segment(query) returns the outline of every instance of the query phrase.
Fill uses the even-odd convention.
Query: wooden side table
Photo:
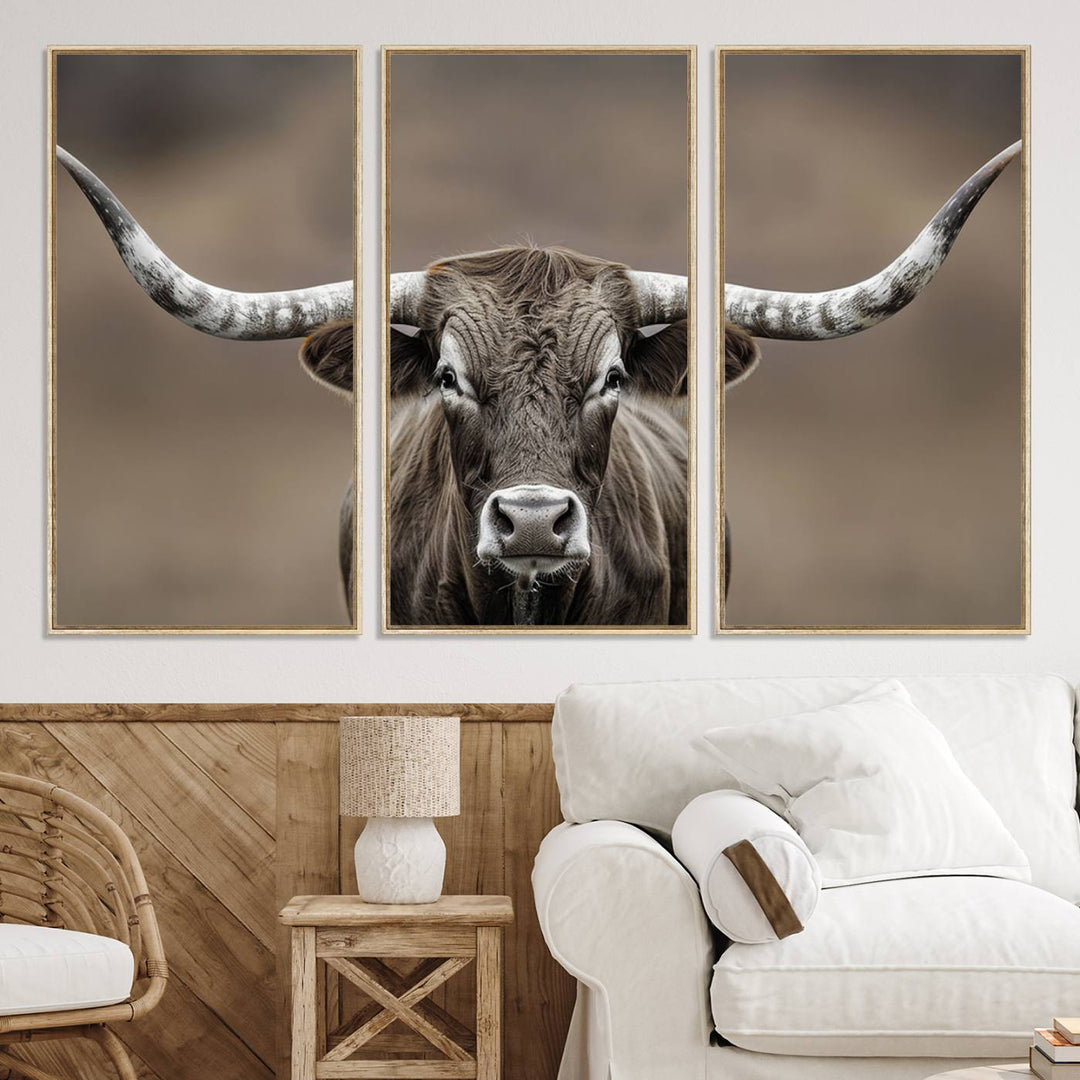
[[[444,896],[431,905],[377,905],[348,896],[297,896],[279,914],[280,921],[292,928],[292,1080],[344,1080],[348,1078],[440,1078],[500,1080],[502,1048],[502,932],[513,919],[512,901],[506,896]],[[327,1033],[317,961],[356,985],[371,1001],[339,1030]],[[429,999],[429,994],[476,960],[476,1018],[475,1033]],[[442,1052],[442,1059],[423,1058],[383,1060],[364,1055],[364,1046],[397,1020],[422,1037],[421,1047]],[[388,958],[406,958],[418,961],[406,976],[382,961]]]

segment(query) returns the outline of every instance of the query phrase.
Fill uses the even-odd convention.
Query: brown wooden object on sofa
[[[135,981],[131,995],[125,1002],[103,1007],[0,1016],[0,1065],[31,1080],[61,1080],[56,1075],[11,1053],[11,1048],[18,1043],[81,1038],[94,1040],[115,1066],[121,1080],[137,1080],[127,1049],[107,1025],[136,1019],[157,1005],[165,989],[168,973],[157,922],[146,882],[133,846],[120,827],[90,803],[48,782],[0,772],[0,919],[5,922],[50,926],[111,937],[129,946],[135,958]]]

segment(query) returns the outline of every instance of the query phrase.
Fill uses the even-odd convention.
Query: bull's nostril
[[[495,527],[498,533],[504,538],[508,538],[513,535],[515,528],[514,523],[510,516],[504,512],[497,500],[492,507]]]
[[[568,504],[567,509],[557,518],[552,527],[554,535],[561,540],[564,540],[573,527],[575,517],[574,508]]]

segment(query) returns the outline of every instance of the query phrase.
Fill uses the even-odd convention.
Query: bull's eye
[[[448,366],[444,366],[437,371],[435,376],[436,382],[440,389],[445,391],[458,389],[458,382],[456,374],[452,368]]]
[[[616,392],[621,389],[625,380],[625,373],[620,367],[611,367],[607,373],[603,388],[605,392]]]

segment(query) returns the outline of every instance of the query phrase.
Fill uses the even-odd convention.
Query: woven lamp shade
[[[342,815],[387,818],[427,818],[459,815],[460,811],[460,721],[459,717],[427,716],[358,716],[342,718],[340,730],[340,805]]]

